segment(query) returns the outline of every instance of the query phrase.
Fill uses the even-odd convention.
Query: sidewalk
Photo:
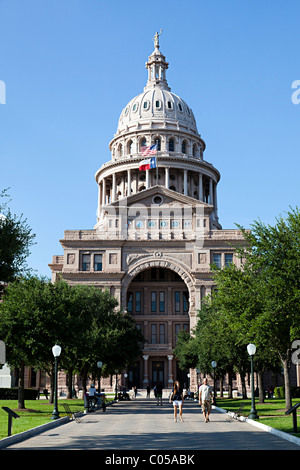
[[[226,418],[226,414],[217,408],[212,411],[209,424],[204,422],[200,408],[197,402],[186,400],[184,404],[183,414],[184,422],[173,423],[173,406],[165,399],[163,401],[163,406],[157,406],[154,398],[148,399],[142,397],[135,400],[118,402],[108,407],[106,412],[98,411],[83,416],[80,423],[72,421],[33,436],[21,442],[10,445],[5,449],[34,450],[164,450],[186,450],[300,450],[300,446],[283,438],[245,422],[234,420],[230,422]]]

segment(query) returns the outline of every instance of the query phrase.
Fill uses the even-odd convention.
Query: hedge
[[[0,388],[0,400],[18,400],[18,388]],[[38,390],[34,389],[24,389],[24,399],[27,400],[33,400],[37,399],[38,395]]]
[[[285,397],[285,386],[275,387],[274,392],[275,398],[282,399],[286,398]],[[291,397],[294,398],[300,398],[300,387],[291,387]]]

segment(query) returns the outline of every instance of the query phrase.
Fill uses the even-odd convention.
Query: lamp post
[[[212,367],[214,372],[213,376],[214,382],[214,390],[213,401],[213,405],[216,405],[216,385],[215,374],[215,370],[217,366],[217,362],[216,361],[212,361],[211,364]]]
[[[251,361],[251,410],[249,416],[250,419],[259,419],[255,407],[254,387],[254,383],[253,364],[253,355],[254,355],[256,351],[256,347],[254,344],[250,343],[247,347],[248,354],[250,355]]]
[[[61,352],[61,348],[60,346],[56,344],[52,349],[53,355],[55,359],[55,367],[54,386],[54,409],[52,415],[52,420],[58,419],[59,417],[58,405],[57,396],[57,391],[58,387],[57,385],[58,365],[58,357],[60,356]]]
[[[98,381],[98,393],[102,392],[101,391],[100,384],[101,370],[103,363],[100,361],[97,362],[97,367],[99,368]]]

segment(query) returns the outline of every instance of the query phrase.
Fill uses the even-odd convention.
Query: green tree
[[[7,283],[19,276],[29,272],[30,270],[25,262],[30,253],[29,249],[34,243],[35,236],[27,223],[27,219],[23,219],[23,215],[19,216],[12,214],[5,199],[8,195],[6,190],[2,190],[0,194],[0,281]]]

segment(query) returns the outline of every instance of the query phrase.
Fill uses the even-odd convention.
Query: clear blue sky
[[[14,213],[24,215],[36,236],[37,242],[27,263],[41,275],[51,276],[48,265],[54,255],[63,253],[59,240],[66,229],[91,229],[96,222],[97,188],[94,176],[98,168],[111,158],[108,145],[116,130],[120,113],[129,100],[143,91],[147,78],[145,63],[152,50],[154,33],[164,28],[159,44],[169,63],[167,78],[173,92],[182,97],[194,111],[199,131],[206,143],[205,159],[213,164],[222,173],[218,191],[219,218],[223,228],[235,228],[235,222],[247,227],[256,219],[273,224],[277,216],[299,205],[300,135],[300,106],[292,103],[292,82],[300,79],[299,51],[300,45],[300,2],[292,0],[233,1],[169,0],[159,2],[82,0],[0,0],[0,79],[6,84],[6,104],[0,104],[0,188],[10,188],[11,208]]]

